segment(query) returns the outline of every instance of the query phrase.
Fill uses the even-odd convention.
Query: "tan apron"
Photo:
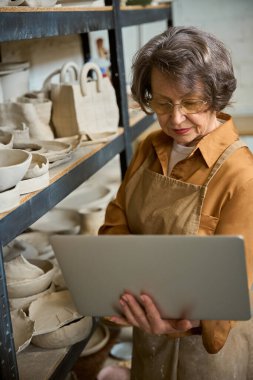
[[[190,336],[174,339],[167,336],[158,336],[145,333],[139,329],[134,328],[133,339],[133,352],[131,380],[234,380],[253,380],[253,324],[251,320],[244,322],[239,322],[231,331],[225,345],[218,354],[208,354],[203,346],[201,336]],[[130,231],[134,234],[198,234],[201,212],[207,189],[208,184],[226,159],[236,150],[245,145],[241,141],[237,141],[225,150],[215,164],[204,185],[195,185],[187,183],[153,172],[148,168],[154,157],[154,152],[149,156],[129,181],[126,188],[126,210]]]

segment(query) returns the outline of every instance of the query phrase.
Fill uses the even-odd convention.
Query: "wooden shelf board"
[[[72,11],[81,12],[79,11],[85,12],[108,11],[112,11],[112,6],[97,7],[73,6],[66,6],[62,5],[64,6],[48,7],[40,7],[34,8],[36,7],[22,6],[18,6],[0,7],[0,12],[6,13],[10,13],[39,12],[74,12]]]
[[[101,150],[104,146],[109,145],[111,141],[112,141],[117,137],[123,134],[123,128],[119,128],[119,132],[115,136],[114,138],[106,143],[101,143],[80,147],[75,151],[74,151],[72,156],[70,160],[56,167],[49,170],[50,182],[49,186],[68,173],[79,165],[84,162],[91,157]],[[13,209],[9,211],[0,214],[0,220],[9,214],[10,214],[22,204],[23,204],[31,199],[41,192],[43,189],[37,191],[31,192],[21,196],[20,205]]]
[[[63,373],[65,379],[67,372],[70,371],[75,362],[78,358],[95,330],[99,319],[97,318],[93,318],[93,324],[87,338],[71,346],[55,349],[46,349],[35,346],[31,343],[27,348],[17,355],[17,361],[19,376],[19,380],[50,380],[48,379],[55,380],[62,379]]]
[[[38,379],[43,380],[48,380],[51,375],[62,361],[68,352],[68,348],[54,349],[48,350],[40,348],[30,344],[26,349],[17,356],[17,360],[20,380]]]
[[[112,11],[113,7],[111,6],[95,7],[91,7],[83,5],[78,6],[64,5],[64,4],[60,6],[58,5],[54,7],[38,7],[20,6],[16,6],[0,7],[0,12],[7,13],[11,13],[34,12],[59,12],[78,11],[78,12],[82,11],[86,12],[107,11]],[[141,5],[131,6],[124,6],[120,7],[120,10],[125,11],[143,10],[165,9],[171,7],[171,3],[167,3],[165,4],[153,5],[139,6]]]
[[[144,6],[139,5],[135,5],[129,6],[130,5],[122,6],[119,8],[124,11],[132,10],[136,10],[153,9],[160,9],[169,8],[171,6],[171,2],[168,2],[168,3],[156,5],[142,5]]]

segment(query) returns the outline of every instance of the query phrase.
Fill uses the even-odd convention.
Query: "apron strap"
[[[241,140],[237,140],[227,148],[226,149],[218,159],[215,164],[210,173],[204,185],[207,186],[211,180],[215,175],[222,165],[226,159],[234,153],[234,152],[242,147],[248,146]]]
[[[154,161],[155,161],[156,157],[154,148],[153,148],[148,155],[144,161],[142,165],[143,169],[145,169],[149,168],[150,164]]]

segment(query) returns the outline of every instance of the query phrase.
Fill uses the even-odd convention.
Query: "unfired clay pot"
[[[15,346],[16,352],[17,354],[26,348],[29,344],[32,338],[32,337],[34,330],[34,321],[33,321],[25,314],[23,310],[15,310],[11,312],[11,316],[13,332]]]
[[[0,192],[0,213],[6,212],[18,206],[20,202],[20,195],[19,188],[19,184],[16,185],[16,186],[10,189]]]
[[[29,128],[24,124],[26,123],[22,123],[19,127],[20,128],[16,128],[12,126],[0,126],[0,130],[4,132],[8,132],[13,134],[13,146],[14,148],[23,149],[22,147],[15,145],[21,142],[26,142],[30,139]]]
[[[13,133],[6,131],[4,131],[0,130],[0,149],[4,149],[7,148],[11,149],[13,146],[13,142],[14,138]]]
[[[32,264],[21,255],[19,255],[19,256],[10,261],[9,261],[4,264],[5,268],[6,277],[7,283],[13,282],[17,282],[25,280],[34,279],[44,274],[43,270],[37,266]]]
[[[73,303],[69,290],[64,291],[56,292],[44,296],[31,303],[29,307],[29,317],[35,321],[35,327],[34,336],[48,333],[54,331],[67,324],[73,321],[78,320],[82,317],[77,311]]]
[[[80,215],[76,211],[70,210],[64,210],[53,208],[42,217],[29,227],[35,231],[39,231],[50,234],[54,233],[73,234],[77,234],[80,229]]]
[[[29,166],[32,159],[31,153],[22,150],[16,149],[0,149],[0,191],[4,191],[11,188],[16,186],[19,181],[23,178]]]
[[[38,267],[43,270],[43,274],[35,278],[25,279],[18,281],[13,281],[7,282],[7,288],[9,297],[14,298],[18,298],[27,297],[32,295],[37,294],[47,289],[51,283],[54,273],[54,269],[53,265],[50,261],[42,260],[37,260],[29,260],[32,264]]]
[[[42,292],[31,296],[20,298],[9,298],[9,301],[11,310],[20,309],[21,309],[26,312],[27,311],[30,304],[37,299],[47,294],[49,294],[55,291],[55,287],[53,283],[52,283],[49,288]]]
[[[57,0],[23,0],[24,5],[28,5],[30,7],[50,7],[54,6],[57,2]]]
[[[86,183],[86,184],[79,187],[65,198],[59,204],[58,202],[57,208],[75,210],[79,212],[83,210],[98,208],[106,208],[107,205],[112,198],[114,194],[112,190],[109,186],[106,186],[98,184]]]
[[[89,334],[92,328],[92,317],[84,317],[61,327],[54,331],[45,334],[37,335],[32,338],[32,343],[37,346],[44,348],[50,349],[61,348],[72,345],[85,339]]]
[[[105,215],[105,210],[102,208],[97,208],[93,208],[80,210],[79,213],[81,216],[81,224],[80,233],[82,234],[97,235],[99,227],[103,224]]]
[[[24,177],[25,179],[37,177],[41,176],[47,172],[48,172],[49,168],[49,164],[48,160],[44,155],[32,152],[32,159],[28,169],[26,172]]]

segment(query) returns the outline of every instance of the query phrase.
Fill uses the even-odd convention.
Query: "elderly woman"
[[[100,229],[100,234],[193,234],[202,235],[225,234],[242,234],[245,240],[249,288],[252,284],[253,264],[253,161],[251,152],[240,140],[232,118],[228,115],[220,112],[228,105],[236,86],[230,55],[224,45],[212,35],[192,27],[173,27],[152,39],[137,53],[133,66],[132,94],[145,113],[156,113],[161,130],[153,132],[140,144],[130,165],[115,200],[108,205],[104,224]],[[162,319],[153,300],[146,295],[141,295],[141,306],[131,294],[125,293],[120,300],[123,317],[112,316],[111,320],[122,325],[127,324],[134,326],[133,343],[132,380],[178,379],[183,380],[240,380],[253,379],[253,325],[251,321],[238,322],[215,320],[203,320],[199,321]]]

